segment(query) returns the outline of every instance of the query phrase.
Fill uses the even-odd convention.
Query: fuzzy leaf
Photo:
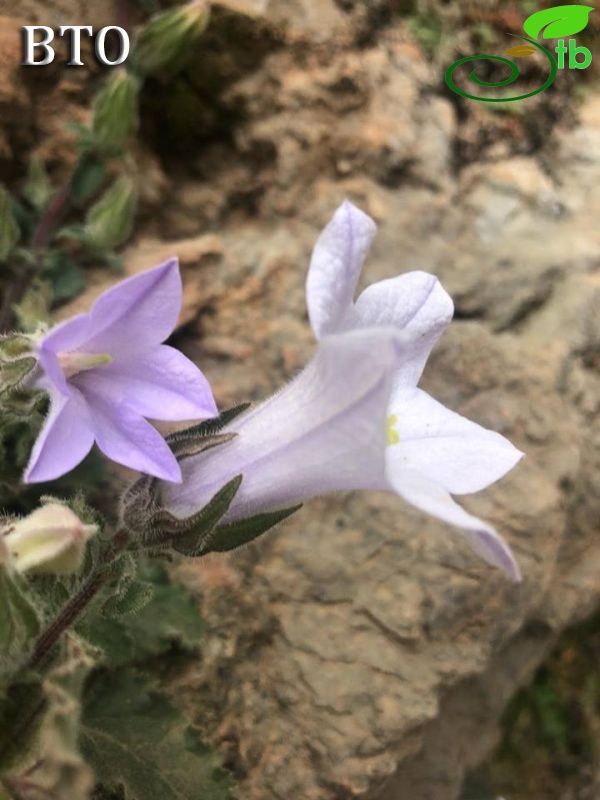
[[[26,582],[16,574],[0,564],[0,677],[11,669],[14,659],[23,657],[33,639],[38,633],[40,629],[39,614]]]
[[[216,756],[196,743],[189,734],[189,724],[164,695],[157,692],[135,670],[120,670],[99,675],[91,685],[82,720],[81,743],[84,754],[94,769],[99,782],[110,790],[122,787],[126,800],[226,800],[231,797],[229,780],[219,768]]]
[[[199,614],[197,599],[185,588],[171,581],[165,570],[155,563],[144,565],[138,577],[152,585],[153,595],[148,604],[137,613],[115,619],[110,619],[90,614],[80,623],[79,630],[90,642],[102,650],[108,663],[115,666],[133,663],[141,663],[177,648],[184,651],[195,651],[203,633],[203,624]]]
[[[152,585],[144,582],[135,581],[128,584],[120,593],[109,598],[102,607],[101,612],[105,617],[119,617],[139,613],[152,599],[154,592]]]
[[[247,544],[266,532],[301,508],[301,504],[290,508],[278,511],[260,514],[247,519],[218,526],[210,537],[202,554],[213,552],[228,552]]]
[[[94,784],[93,772],[82,758],[79,751],[79,725],[81,696],[85,679],[94,665],[94,659],[82,642],[71,636],[65,640],[64,655],[58,666],[54,667],[43,682],[46,709],[37,742],[35,758],[26,773],[26,779],[29,792],[26,797],[41,797],[64,798],[70,800],[87,800]],[[7,782],[18,790],[20,782],[19,777],[10,777]]]
[[[0,678],[0,774],[5,775],[12,771],[19,771],[29,758],[37,743],[39,730],[42,723],[46,706],[45,698],[40,678],[35,674],[28,672],[10,680]]]
[[[574,5],[561,5],[539,11],[531,15],[524,23],[524,30],[530,37],[536,39],[543,30],[543,39],[551,39],[573,36],[586,28],[589,14],[595,8],[590,6]]]

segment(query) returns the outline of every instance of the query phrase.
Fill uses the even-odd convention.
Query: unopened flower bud
[[[140,84],[138,79],[125,69],[113,71],[94,101],[92,129],[95,143],[98,149],[110,153],[118,150],[124,146],[137,127],[138,119],[138,99]]]
[[[189,54],[190,46],[204,31],[208,24],[210,12],[207,0],[194,0],[183,6],[168,10],[155,16],[141,29],[134,47],[133,56],[135,64],[142,73],[150,74],[163,70],[176,70]]]
[[[124,243],[131,233],[135,211],[137,196],[135,188],[130,178],[126,177],[121,177],[112,185],[89,211],[87,216],[85,232],[88,240],[92,245],[100,250],[111,250]]]
[[[42,574],[71,574],[77,572],[81,567],[87,541],[97,532],[97,525],[85,525],[70,508],[59,503],[51,502],[37,509],[26,517],[12,523],[3,537],[4,550],[8,551],[9,561],[13,569],[20,573],[31,572]]]
[[[42,211],[48,204],[52,196],[54,191],[43,161],[34,157],[29,162],[27,179],[23,188],[23,194],[36,211]]]

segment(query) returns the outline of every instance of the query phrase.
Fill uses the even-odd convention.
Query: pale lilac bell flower
[[[182,285],[177,259],[171,259],[154,268],[124,280],[104,292],[93,305],[89,313],[78,315],[52,328],[37,341],[35,347],[39,361],[32,387],[48,392],[50,399],[49,413],[32,451],[24,476],[25,483],[48,481],[62,476],[82,461],[95,443],[108,458],[127,467],[173,482],[182,480],[179,464],[163,438],[146,418],[169,421],[195,420],[215,416],[216,407],[209,384],[200,370],[180,352],[162,343],[174,331],[182,304]]]
[[[451,496],[477,492],[499,479],[523,456],[507,439],[451,411],[416,387],[432,347],[453,316],[453,303],[435,276],[422,272],[412,272],[371,285],[353,302],[359,275],[376,230],[375,222],[349,202],[344,202],[320,236],[313,253],[307,281],[307,303],[310,320],[319,343],[316,355],[302,372],[276,395],[232,421],[224,430],[238,434],[231,442],[182,461],[182,485],[162,485],[162,504],[177,516],[188,516],[204,506],[218,490],[236,475],[243,474],[243,482],[223,521],[230,522],[264,512],[285,508],[313,497],[336,491],[361,489],[393,491],[414,506],[460,529],[473,549],[489,563],[502,569],[514,581],[520,580],[520,570],[507,544],[490,525],[464,510]]]

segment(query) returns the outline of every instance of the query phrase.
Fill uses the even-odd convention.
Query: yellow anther
[[[400,440],[400,436],[398,432],[395,427],[398,421],[397,415],[392,415],[387,416],[386,425],[386,429],[387,439],[388,445],[394,445],[399,444]]]

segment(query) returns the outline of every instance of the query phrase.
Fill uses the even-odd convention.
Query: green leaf
[[[98,675],[90,687],[83,715],[80,739],[83,753],[94,769],[99,783],[111,791],[123,786],[125,800],[228,800],[231,796],[229,779],[220,768],[217,757],[199,744],[190,732],[189,723],[164,695],[156,692],[139,672],[125,669]]]
[[[5,188],[0,185],[0,261],[5,261],[11,253],[20,238],[20,230],[14,215],[11,196]]]
[[[135,581],[126,585],[120,593],[109,598],[102,607],[101,612],[104,616],[111,617],[118,617],[138,613],[151,601],[154,594],[154,590],[151,584]]]
[[[78,205],[83,205],[91,199],[99,192],[106,177],[106,168],[103,162],[99,159],[89,154],[85,154],[80,160],[77,165],[71,181],[71,191],[73,202]]]
[[[250,518],[218,526],[208,540],[202,554],[213,552],[228,552],[247,544],[266,532],[301,508],[302,503],[293,507],[278,511],[260,514]]]
[[[40,627],[39,612],[30,592],[27,583],[18,575],[0,564],[0,678],[11,670],[15,659],[22,658],[33,639],[39,633]]]
[[[38,737],[33,762],[26,771],[27,784],[31,789],[31,796],[63,798],[70,800],[87,800],[94,784],[94,777],[90,768],[83,760],[79,751],[79,724],[82,694],[84,682],[95,661],[83,643],[70,635],[65,641],[63,658],[52,670],[43,682],[46,709]],[[7,784],[19,787],[19,776],[6,780]]]
[[[53,302],[57,303],[69,300],[81,293],[85,287],[85,278],[82,270],[67,254],[57,250],[50,250],[44,260],[44,273],[51,285]]]
[[[80,623],[79,630],[90,642],[102,650],[108,663],[116,666],[131,663],[144,663],[149,659],[171,652],[174,648],[192,653],[198,647],[204,628],[199,612],[197,598],[188,590],[171,580],[165,569],[155,563],[144,564],[138,578],[152,584],[153,595],[149,603],[136,614],[113,619],[90,614]]]
[[[575,35],[585,29],[588,23],[589,13],[595,8],[590,6],[574,5],[561,5],[539,11],[528,17],[524,24],[524,31],[532,38],[536,40],[544,28],[543,39],[549,39],[567,37]]]
[[[39,676],[29,672],[18,676],[8,685],[0,686],[0,773],[4,775],[10,770],[18,770],[29,757],[36,744],[46,705],[45,697]]]

